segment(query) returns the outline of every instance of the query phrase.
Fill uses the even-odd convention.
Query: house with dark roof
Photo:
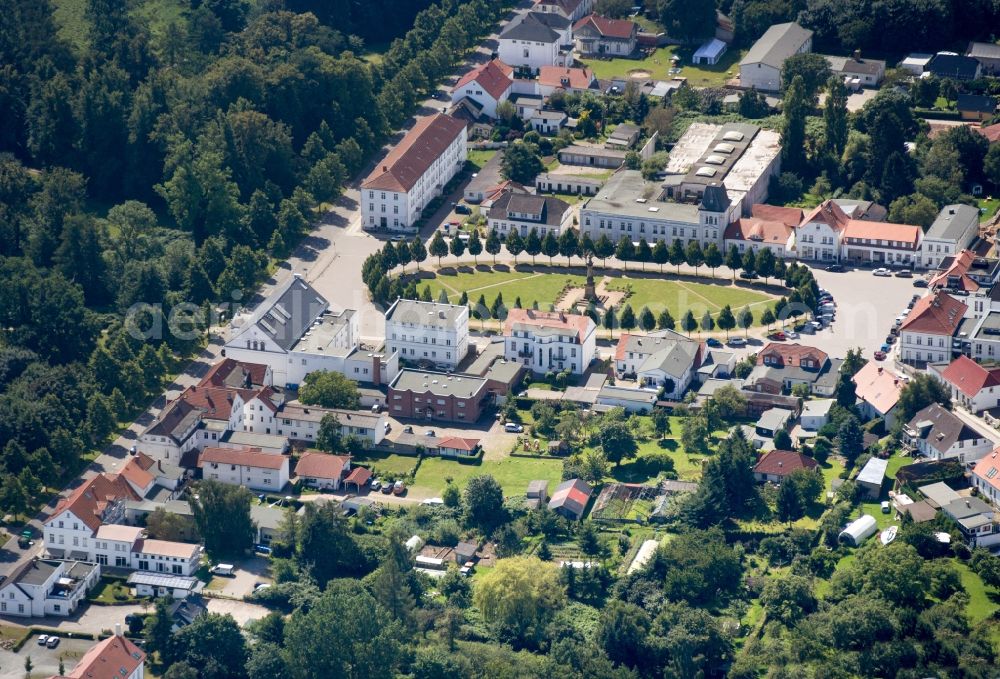
[[[864,87],[877,88],[884,77],[886,65],[885,61],[862,58],[859,52],[847,57],[839,56],[823,55],[830,67],[831,73],[843,79],[849,89],[856,90]]]
[[[832,359],[823,351],[814,347],[792,343],[770,342],[758,353],[755,366],[745,381],[744,389],[775,394],[790,392],[795,385],[802,384],[808,385],[812,393],[818,396],[832,396],[835,390],[842,359]]]
[[[754,477],[759,482],[781,483],[784,478],[801,469],[812,470],[817,468],[818,464],[815,459],[794,451],[772,450],[763,454],[753,468]]]
[[[493,119],[497,119],[497,105],[508,99],[511,93],[514,81],[512,68],[498,59],[494,59],[474,68],[460,78],[452,89],[451,96],[452,103],[456,104],[461,100],[466,98],[475,102],[478,106],[481,114]]]
[[[199,383],[200,387],[216,387],[236,389],[245,389],[262,388],[266,386],[273,386],[273,372],[267,364],[239,362],[228,356],[212,366]]]
[[[636,49],[639,29],[637,24],[631,21],[619,19],[612,19],[595,14],[591,14],[576,22],[573,27],[573,33],[578,51],[585,56],[623,57],[631,55]]]
[[[20,564],[0,583],[0,615],[16,617],[34,617],[53,616],[66,617],[74,613],[87,594],[98,583],[100,576],[100,566],[92,563],[33,558]]]
[[[274,384],[296,389],[310,372],[325,370],[340,373],[358,382],[380,385],[389,382],[398,371],[399,354],[380,348],[363,348],[361,344],[358,313],[351,309],[333,310],[327,300],[299,275],[295,274],[277,289],[252,312],[236,316],[230,324],[231,339],[225,345],[225,356],[242,362],[264,364],[271,368]],[[266,425],[250,430],[270,434]],[[366,198],[369,191],[362,191]]]
[[[548,481],[544,480],[534,480],[529,482],[526,494],[526,505],[532,509],[537,509],[544,505],[548,500]]]
[[[978,461],[993,449],[992,440],[958,416],[935,402],[921,410],[908,422],[903,431],[903,442],[924,456],[936,461],[954,458],[963,463]]]
[[[942,291],[937,291],[918,300],[900,326],[899,356],[906,362],[939,363],[950,361],[952,354],[952,338],[969,307],[963,302]]]
[[[673,331],[665,330],[646,335],[625,333],[620,336],[615,349],[614,362],[615,370],[619,378],[634,379],[643,387],[655,389],[666,388],[664,398],[679,400],[691,385],[706,350],[703,344]]]
[[[980,62],[974,58],[947,52],[939,52],[932,57],[925,67],[924,72],[929,73],[940,79],[947,79],[963,81],[975,80],[980,77],[982,69]]]
[[[997,108],[997,101],[995,97],[987,94],[958,94],[956,100],[956,108],[960,115],[962,120],[983,122],[990,119],[996,114]]]
[[[580,479],[570,479],[560,484],[554,491],[548,504],[550,509],[572,520],[581,520],[593,493],[593,489],[587,483]]]
[[[518,15],[505,27],[498,37],[498,56],[506,64],[529,71],[534,75],[542,66],[572,66],[573,26],[571,21],[557,12],[546,12],[530,11]]]
[[[960,497],[941,506],[941,511],[956,523],[967,545],[971,548],[981,547],[988,548],[1000,543],[1000,530],[996,522],[996,514],[993,506],[978,497]]]
[[[543,196],[512,189],[506,189],[493,200],[487,215],[489,230],[496,230],[502,241],[510,230],[516,230],[524,239],[532,230],[536,230],[542,239],[551,232],[556,238],[572,225],[572,207],[564,201],[553,196]]]
[[[399,143],[378,163],[361,185],[360,198],[363,228],[367,230],[387,230],[395,232],[416,233],[416,224],[430,201],[442,194],[444,187],[464,166],[467,156],[467,135],[465,122],[442,113],[437,113],[418,119]]]
[[[792,22],[773,25],[758,39],[740,62],[740,83],[743,88],[755,87],[758,91],[775,92],[780,90],[780,79],[782,67],[786,59],[797,54],[811,52],[813,32]]]

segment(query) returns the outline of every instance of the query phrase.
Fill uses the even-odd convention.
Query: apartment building
[[[504,323],[505,353],[506,360],[516,362],[537,373],[568,371],[574,374],[583,374],[594,358],[596,346],[596,326],[590,317],[554,312],[545,312],[522,309],[511,309]]]
[[[469,310],[467,306],[405,299],[397,299],[385,313],[387,350],[398,355],[402,359],[411,363],[426,363],[445,370],[453,369],[467,356],[469,347]]]

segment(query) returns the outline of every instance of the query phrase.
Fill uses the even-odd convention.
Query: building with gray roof
[[[925,234],[920,246],[919,264],[930,269],[939,269],[945,259],[959,254],[963,250],[969,247],[979,235],[979,208],[970,205],[952,204],[944,206]]]
[[[772,25],[755,43],[740,62],[740,84],[744,88],[755,87],[758,91],[775,92],[780,90],[780,78],[782,67],[786,59],[797,54],[811,52],[813,32],[793,22]]]
[[[856,479],[856,484],[863,489],[868,498],[876,499],[880,496],[882,487],[885,477],[889,460],[877,457],[871,457],[859,473]]]
[[[538,195],[506,189],[493,202],[488,211],[488,222],[490,230],[496,230],[502,241],[511,230],[516,230],[522,237],[526,237],[532,230],[536,230],[542,239],[550,233],[556,237],[572,226],[572,210],[569,204],[556,197]]]
[[[903,432],[903,441],[921,454],[936,461],[947,459],[956,459],[964,463],[977,461],[993,449],[993,441],[962,419],[939,404],[933,403],[920,411],[905,425]]]
[[[498,56],[504,63],[536,73],[542,66],[570,66],[572,61],[572,25],[570,21],[557,13],[531,11],[516,15],[498,36]]]
[[[431,366],[446,370],[453,370],[467,356],[469,349],[469,306],[398,298],[385,313],[386,348],[388,352],[397,354],[408,363]]]
[[[700,364],[705,349],[701,343],[670,330],[664,330],[646,335],[626,333],[619,338],[615,353],[615,369],[619,377],[636,379],[642,387],[665,388],[664,398],[678,400],[688,389]]]
[[[647,414],[651,412],[657,400],[657,394],[656,390],[631,388],[627,387],[604,385],[598,393],[596,403],[613,408],[622,407],[627,413],[642,413]]]
[[[966,55],[978,61],[981,67],[982,74],[987,75],[996,75],[1000,74],[1000,45],[994,43],[980,42],[971,42],[968,47]]]

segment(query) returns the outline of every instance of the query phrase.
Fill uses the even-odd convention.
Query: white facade
[[[498,41],[498,56],[503,62],[512,66],[529,69],[535,74],[542,66],[571,66],[573,61],[572,50],[573,35],[572,24],[563,17],[558,21],[550,21],[544,13],[529,12],[523,15],[519,22],[516,18],[500,35]],[[567,51],[562,49],[567,46],[571,48]]]
[[[799,260],[816,261],[829,263],[839,261],[841,250],[841,238],[843,231],[832,227],[824,221],[818,220],[804,223],[796,229],[796,240],[797,256]]]
[[[807,30],[794,23],[772,25],[751,48],[739,64],[741,88],[755,87],[759,91],[774,92],[779,91],[781,83],[780,79],[781,71],[785,59],[794,55],[810,52],[812,47],[812,31]]]
[[[538,231],[539,238],[544,238],[550,232],[556,237],[560,236],[564,231],[572,226],[572,210],[567,206],[560,219],[558,224],[554,224],[536,221],[520,216],[513,215],[506,217],[490,217],[488,221],[488,228],[496,231],[502,241],[510,230],[517,230],[523,239],[534,229]]]
[[[315,441],[324,416],[328,414],[335,416],[340,424],[340,433],[342,437],[352,436],[363,440],[368,445],[379,445],[384,438],[388,418],[385,412],[376,413],[369,411],[355,411],[299,405],[285,407],[277,416],[278,434],[299,441]]]
[[[431,362],[440,369],[453,369],[467,356],[469,347],[469,309],[464,306],[399,299],[387,310],[385,332],[387,350],[412,363],[423,361]]]
[[[925,234],[921,244],[919,257],[920,265],[927,268],[935,269],[940,267],[944,259],[955,256],[972,243],[979,234],[979,212],[976,207],[965,205],[946,205]]]
[[[522,310],[512,309],[505,325],[505,360],[516,362],[537,373],[568,371],[573,374],[583,374],[594,358],[596,349],[596,326],[589,317],[575,317],[583,327],[582,331],[555,318],[548,319],[549,314],[534,312],[535,318],[532,323],[510,323],[514,312]]]
[[[899,355],[904,361],[920,361],[938,363],[950,361],[952,356],[952,339],[950,335],[903,330],[900,334]]]
[[[202,469],[203,478],[231,485],[243,486],[252,490],[271,491],[279,491],[289,483],[289,463],[287,457],[260,453],[261,456],[265,456],[281,462],[275,465],[256,465],[250,459],[240,462],[234,455],[232,461],[205,459],[198,462]]]
[[[0,587],[0,616],[31,617],[57,616],[64,617],[71,615],[86,598],[87,593],[100,579],[100,567],[96,565],[55,560],[42,560],[34,559],[15,570]]]

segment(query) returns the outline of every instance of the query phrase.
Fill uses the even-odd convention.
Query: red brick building
[[[485,408],[492,403],[493,394],[488,387],[488,379],[466,374],[453,374],[407,369],[401,371],[389,386],[387,404],[390,414],[395,418],[456,422],[474,422],[479,420]]]

